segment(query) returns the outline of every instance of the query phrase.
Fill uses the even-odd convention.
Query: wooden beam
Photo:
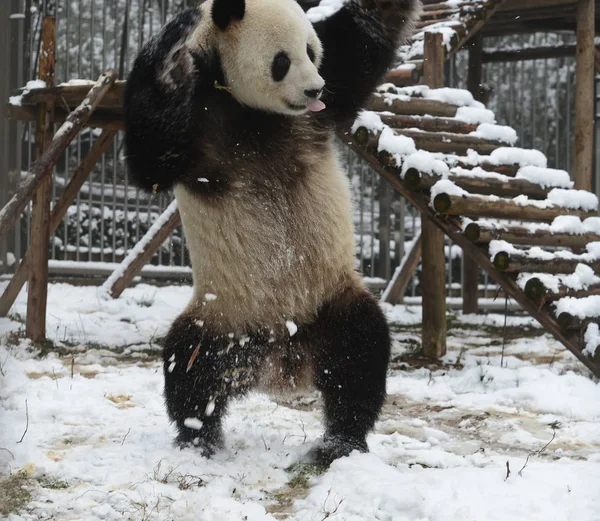
[[[445,281],[446,277],[445,254],[445,235],[422,213],[422,267],[424,275],[421,280],[423,317],[422,328],[422,341],[424,356],[433,359],[439,359],[446,354],[446,337],[447,333],[446,312],[446,300]],[[443,45],[442,33],[425,33],[424,44],[424,71],[425,83],[431,88],[441,88],[445,85],[444,70],[445,53]]]
[[[568,208],[560,206],[542,207],[542,208],[532,205],[524,206],[507,199],[491,200],[483,197],[450,195],[446,193],[440,193],[434,197],[433,206],[438,213],[450,215],[456,215],[472,217],[484,217],[504,219],[549,222],[560,216],[571,215],[584,219],[597,216],[597,212],[585,210]]]
[[[578,264],[584,264],[590,266],[596,273],[600,273],[600,260],[590,260],[554,258],[549,260],[544,260],[528,257],[522,254],[501,251],[496,253],[493,259],[493,264],[499,271],[513,273],[538,273],[569,274],[574,273]]]
[[[74,111],[70,114],[65,122],[59,129],[51,142],[40,158],[35,161],[26,177],[21,183],[16,193],[0,212],[0,238],[4,235],[13,225],[30,200],[42,180],[50,174],[55,163],[76,135],[86,124],[88,118],[104,95],[110,88],[116,78],[116,73],[113,69],[101,76],[96,84],[90,90],[88,95]]]
[[[390,111],[400,115],[425,115],[447,117],[454,117],[456,113],[459,106],[435,100],[424,98],[412,98],[408,101],[394,99],[389,105],[381,94],[375,94],[372,98],[368,108],[373,111],[380,112]]]
[[[463,266],[462,274],[463,306],[463,314],[473,314],[478,312],[478,291],[479,267],[472,257],[463,249],[464,254],[462,258]],[[475,100],[480,101],[483,99],[482,73],[483,69],[482,54],[483,50],[483,38],[481,32],[478,32],[472,39],[469,45],[468,58],[468,64],[467,87],[473,96]],[[493,180],[504,188],[511,186],[511,183],[502,183],[497,180]],[[491,179],[480,179],[488,187],[493,183]],[[466,190],[471,192],[471,190],[464,188]],[[483,189],[476,193],[480,193]],[[468,178],[461,178],[465,180]]]
[[[394,129],[404,129],[415,128],[429,132],[442,132],[458,134],[468,134],[477,130],[479,125],[468,123],[451,118],[437,117],[429,117],[398,115],[391,115],[381,114],[380,117],[383,123]]]
[[[106,109],[97,109],[89,118],[86,126],[94,128],[125,131],[123,115]],[[37,106],[33,105],[18,105],[7,104],[4,106],[6,118],[21,121],[36,121]],[[54,106],[54,121],[57,123],[63,123],[67,118],[70,112],[63,108]]]
[[[413,241],[405,254],[401,262],[381,297],[381,301],[394,304],[401,298],[421,259],[422,249],[422,235],[420,232]]]
[[[112,143],[116,131],[105,130],[94,143],[92,147],[73,173],[72,177],[54,206],[50,218],[50,237],[54,234],[70,205],[99,159]],[[31,260],[31,250],[27,250],[0,299],[0,317],[6,317],[28,277]]]
[[[148,262],[156,251],[172,233],[173,231],[181,222],[180,213],[174,200],[133,249],[123,261],[120,266],[105,282],[103,286],[113,298],[118,298],[121,294],[129,285],[134,278]]]
[[[503,197],[516,197],[520,195],[525,195],[532,199],[543,200],[547,198],[550,188],[543,188],[539,185],[525,179],[511,179],[507,181],[502,180],[491,177],[474,177],[459,175],[455,175],[451,173],[447,178],[451,180],[457,186],[473,194],[486,195],[495,195]],[[415,190],[427,190],[444,177],[420,172],[413,168],[409,168],[404,176],[404,180],[409,187]]]
[[[565,297],[582,298],[595,295],[600,295],[600,284],[593,284],[589,286],[584,290],[576,290],[562,284],[559,286],[558,291],[552,291],[537,277],[532,277],[527,281],[523,292],[532,300],[541,306],[548,302],[553,302]]]
[[[594,101],[594,59],[595,55],[594,32],[595,4],[593,0],[578,0],[576,12],[577,26],[576,79],[575,139],[573,168],[575,188],[592,191],[592,168],[594,129],[594,118],[595,112]]]
[[[542,46],[538,47],[521,49],[493,50],[484,50],[482,54],[482,59],[483,63],[494,63],[498,62],[505,63],[510,62],[557,58],[575,56],[576,52],[576,44],[563,44],[554,46]]]
[[[476,222],[470,222],[464,230],[464,235],[470,240],[475,243],[482,244],[487,244],[493,240],[504,240],[512,244],[521,245],[559,247],[576,248],[584,248],[591,242],[600,241],[600,235],[593,233],[580,234],[580,235],[564,233],[552,233],[547,230],[542,230],[532,231],[526,227],[511,225],[505,225],[501,228],[491,228]]]
[[[46,175],[38,184],[33,195],[30,232],[31,264],[32,268],[29,272],[29,280],[27,298],[26,329],[26,337],[36,343],[40,343],[45,340],[48,273],[48,255],[50,231],[49,224],[52,179],[50,175]],[[54,84],[56,60],[56,18],[49,16],[44,16],[42,22],[42,32],[40,40],[38,77],[50,87]],[[53,119],[53,112],[54,102],[40,103],[36,127],[36,159],[40,159],[52,141]],[[47,169],[51,172],[53,163]]]

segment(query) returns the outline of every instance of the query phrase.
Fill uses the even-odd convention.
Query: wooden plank
[[[54,206],[50,218],[50,237],[54,234],[70,205],[99,159],[112,143],[116,131],[105,130],[94,143],[92,147],[73,173],[72,177]],[[31,250],[27,250],[19,265],[0,298],[0,317],[6,317],[28,277],[31,258]]]
[[[42,156],[35,161],[26,177],[21,183],[16,193],[0,212],[0,238],[4,235],[13,225],[28,203],[42,180],[51,174],[52,167],[76,135],[85,125],[88,118],[95,109],[98,103],[109,89],[116,78],[116,73],[113,69],[101,76],[98,81],[89,92],[87,97],[82,101],[78,108],[73,111],[57,132]]]
[[[440,193],[434,197],[433,206],[438,213],[449,215],[458,215],[470,217],[483,217],[516,220],[551,222],[557,217],[565,215],[571,215],[584,219],[597,216],[597,211],[593,211],[569,208],[561,206],[539,207],[531,205],[525,206],[516,203],[512,200],[506,199],[491,200],[487,198],[466,195],[462,196],[452,195],[445,193]]]
[[[551,334],[561,343],[596,376],[600,378],[600,360],[593,360],[582,353],[578,337],[563,331],[555,319],[527,297],[517,284],[512,275],[498,271],[493,265],[486,250],[471,243],[462,232],[459,218],[451,217],[440,219],[430,207],[427,199],[420,193],[409,190],[397,176],[393,169],[389,170],[380,163],[369,151],[364,148],[351,144],[350,147],[356,152],[382,176],[391,184],[394,189],[421,212],[424,217],[434,224],[454,242],[464,250],[468,250],[481,268],[504,289],[509,296],[513,299],[528,313],[538,321],[547,332]]]
[[[454,117],[456,113],[459,106],[435,100],[424,98],[413,98],[408,101],[394,99],[391,104],[386,103],[384,97],[379,94],[375,94],[372,98],[368,108],[370,110],[379,112],[383,112],[387,111],[402,115],[424,115],[448,117]]]
[[[476,222],[470,222],[464,230],[464,235],[473,242],[480,244],[487,244],[493,240],[504,240],[512,244],[521,245],[578,248],[584,248],[591,242],[600,241],[600,235],[593,233],[588,233],[579,235],[564,233],[552,233],[547,230],[540,230],[532,232],[529,228],[512,225],[503,225],[503,229],[497,228],[491,228]]]
[[[409,168],[404,175],[404,181],[411,188],[415,190],[428,190],[441,179],[446,178],[450,179],[454,184],[472,194],[487,195],[495,195],[503,197],[516,197],[520,195],[525,195],[531,199],[542,200],[546,199],[549,193],[552,188],[544,188],[537,184],[525,179],[517,179],[511,178],[507,181],[491,177],[474,177],[455,174],[451,171],[449,175],[443,177],[420,172],[414,168]]]
[[[103,286],[113,298],[118,298],[144,266],[151,258],[156,251],[172,233],[173,231],[181,222],[179,211],[172,202],[162,215],[158,222],[154,224],[124,260],[119,271],[109,277]]]
[[[380,117],[383,123],[394,129],[413,128],[430,132],[446,132],[458,134],[468,134],[477,130],[479,125],[465,122],[450,118],[436,117],[427,117],[400,115],[389,115],[381,114]]]
[[[422,235],[420,232],[412,242],[408,250],[403,257],[401,262],[381,297],[382,302],[393,304],[397,303],[402,296],[421,259],[422,251]]]
[[[45,178],[41,179],[33,196],[30,230],[31,266],[29,273],[29,280],[27,298],[26,329],[26,337],[39,344],[45,340],[48,273],[48,255],[50,231],[49,224],[52,179],[48,174]],[[44,16],[42,22],[42,32],[40,40],[38,78],[50,86],[54,84],[56,60],[56,18],[49,16]],[[40,103],[36,128],[36,156],[39,160],[52,141],[53,119],[53,112],[54,102]],[[47,169],[51,172],[53,164]]]
[[[596,274],[600,273],[600,260],[565,259],[561,258],[555,258],[548,260],[544,260],[528,257],[523,254],[517,253],[509,253],[505,251],[501,251],[496,253],[493,259],[493,264],[499,271],[511,273],[538,273],[569,274],[574,273],[579,264],[584,264],[592,268]]]
[[[446,320],[445,255],[444,251],[445,241],[444,234],[422,213],[422,267],[424,275],[421,280],[423,317],[422,330],[422,343],[424,356],[437,360],[446,354],[446,343],[447,325]],[[431,88],[441,88],[445,85],[444,72],[445,53],[443,46],[443,36],[439,33],[425,33],[424,44],[424,76],[426,84]]]
[[[106,109],[97,109],[89,118],[86,126],[94,128],[125,131],[123,115]],[[8,104],[4,106],[6,118],[15,120],[26,121],[35,121],[36,117],[37,107],[33,105],[23,105],[19,106]],[[63,108],[54,106],[54,119],[55,123],[63,123],[70,113]]]
[[[594,131],[594,118],[595,114],[594,103],[594,59],[595,55],[594,36],[594,27],[595,5],[594,0],[578,0],[576,12],[577,24],[576,80],[575,138],[573,173],[576,188],[592,191],[592,166]]]
[[[576,52],[576,48],[575,44],[565,44],[554,46],[542,46],[523,49],[491,50],[484,50],[482,54],[482,59],[483,63],[501,63],[557,58],[575,56]]]

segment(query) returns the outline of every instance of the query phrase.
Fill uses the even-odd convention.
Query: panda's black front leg
[[[325,434],[322,444],[308,456],[320,464],[328,465],[334,460],[356,450],[368,452],[366,436],[373,428],[386,396],[386,374],[389,361],[391,341],[386,320],[374,297],[365,290],[351,287],[322,309],[315,324],[306,331],[310,343],[317,346],[314,366],[316,383],[323,396],[325,412]]]
[[[355,0],[345,4],[340,10],[325,20],[315,23],[314,27],[323,45],[324,50],[323,59],[319,72],[325,81],[323,100],[327,108],[316,115],[316,119],[328,123],[332,123],[342,130],[347,130],[355,118],[359,110],[365,106],[370,96],[383,79],[386,72],[394,62],[397,46],[412,35],[415,23],[420,14],[421,6],[420,0]]]
[[[254,385],[257,377],[257,368],[264,358],[263,340],[260,335],[237,337],[213,334],[201,325],[194,317],[184,314],[174,322],[165,340],[163,354],[165,385],[165,397],[167,409],[170,418],[176,425],[178,433],[176,442],[180,447],[195,446],[207,457],[224,444],[221,424],[230,398],[244,394]]]
[[[205,79],[209,58],[192,54],[187,46],[187,39],[199,22],[202,13],[197,9],[188,9],[175,17],[162,28],[160,32],[146,43],[137,57],[128,78],[124,97],[125,135],[126,155],[131,182],[143,189],[153,193],[168,190],[182,178],[196,159],[201,123],[196,101],[200,79]]]

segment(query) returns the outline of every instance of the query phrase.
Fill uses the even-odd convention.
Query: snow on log
[[[491,227],[486,226],[485,222],[469,222],[464,229],[464,235],[473,242],[482,244],[486,244],[494,240],[503,240],[512,244],[538,246],[567,247],[570,248],[584,248],[589,243],[595,241],[600,241],[600,235],[593,233],[574,234],[565,232],[554,233],[550,225],[540,223],[540,227],[531,227],[516,225],[510,225]]]
[[[150,259],[156,250],[171,234],[175,227],[179,225],[180,221],[180,216],[175,199],[170,204],[154,223],[146,233],[128,254],[119,266],[107,279],[101,287],[114,298],[117,298],[128,285],[135,276]]]

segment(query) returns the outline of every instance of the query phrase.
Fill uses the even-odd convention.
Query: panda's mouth
[[[295,111],[304,112],[305,111],[318,112],[326,108],[325,104],[321,100],[317,99],[311,99],[304,105],[299,105],[291,103],[286,101],[287,107]]]

